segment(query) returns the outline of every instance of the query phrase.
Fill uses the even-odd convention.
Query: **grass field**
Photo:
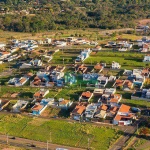
[[[143,108],[150,107],[150,102],[148,102],[144,100],[133,100],[130,99],[126,100],[122,100],[121,102],[130,106],[135,107],[139,107]]]
[[[26,138],[34,140],[42,141],[46,142],[50,137],[50,133],[51,131],[52,139],[52,143],[54,143],[71,146],[78,147],[87,148],[88,137],[89,139],[90,137],[90,145],[91,149],[96,150],[100,148],[102,149],[100,150],[107,150],[112,143],[116,140],[118,139],[121,134],[121,132],[120,132],[115,129],[113,129],[105,127],[97,127],[93,125],[88,125],[77,123],[68,123],[64,121],[56,120],[49,120],[37,118],[32,118],[26,117],[19,115],[2,115],[1,113],[0,118],[0,133],[2,134],[6,134],[6,133],[10,135],[15,136]]]
[[[115,61],[121,64],[121,68],[126,69],[131,69],[139,67],[145,67],[146,65],[147,64],[142,62],[142,61],[144,57],[144,55],[143,54],[131,53],[123,53],[113,52],[109,52],[101,53],[103,52],[99,52],[95,55],[92,55],[84,61],[84,63],[89,64],[96,64],[98,62],[104,62],[108,64],[106,65],[111,65],[112,62]]]

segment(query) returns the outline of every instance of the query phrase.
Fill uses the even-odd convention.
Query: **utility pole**
[[[88,150],[89,150],[89,145],[90,139],[88,137]]]
[[[0,93],[1,91],[1,81],[0,83]]]
[[[47,141],[47,150],[49,149],[48,144],[49,146],[48,139]]]
[[[6,134],[7,142],[7,146],[9,142],[8,139],[8,134]]]
[[[51,135],[51,131],[50,134],[50,144],[52,142]]]
[[[63,66],[64,64],[64,56],[63,58]]]
[[[138,123],[137,125],[137,134],[138,132]]]

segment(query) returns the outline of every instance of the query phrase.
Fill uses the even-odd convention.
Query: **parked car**
[[[36,147],[36,145],[32,144],[27,144],[28,147]]]

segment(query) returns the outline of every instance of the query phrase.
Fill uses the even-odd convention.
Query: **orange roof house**
[[[122,104],[119,109],[117,114],[113,120],[113,124],[120,125],[128,125],[132,124],[132,119],[135,119],[135,115],[134,114],[130,112],[130,106],[128,106],[124,104]]]
[[[77,68],[76,72],[80,72],[85,73],[86,72],[88,68],[83,64],[81,65]]]
[[[109,108],[107,106],[103,104],[104,105],[101,105],[100,109],[103,110],[107,111],[106,110]]]
[[[93,95],[94,94],[89,91],[85,91],[87,92],[83,92],[80,97],[79,100],[79,101],[84,100],[89,101],[92,97]]]
[[[44,89],[46,90],[42,89],[41,90],[37,92],[34,94],[34,98],[42,98],[46,96],[49,92],[49,90]]]
[[[120,107],[118,112],[122,112],[127,113],[129,112],[131,107],[124,104],[123,103]]]
[[[72,118],[72,119],[76,120],[80,120],[80,118],[81,118],[83,114],[86,109],[88,103],[79,103],[74,109],[71,113],[70,115]]]
[[[132,89],[133,85],[133,84],[134,83],[129,80],[125,80],[123,87],[124,88]]]
[[[115,83],[116,88],[117,87],[119,87],[123,86],[123,85],[125,81],[123,80],[117,79]]]
[[[120,94],[114,94],[110,96],[110,98],[109,103],[114,106],[118,105],[118,104],[120,101],[122,97],[122,95]]]
[[[43,105],[37,104],[33,106],[32,109],[32,110],[37,111],[41,110],[43,107]]]
[[[104,67],[100,64],[98,62],[94,67],[94,69],[99,70],[101,70],[102,71]]]

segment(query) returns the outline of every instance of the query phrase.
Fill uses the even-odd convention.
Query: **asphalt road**
[[[0,143],[5,144],[7,144],[8,141],[8,144],[12,146],[16,146],[24,148],[27,148],[33,150],[56,150],[56,148],[64,148],[70,150],[84,150],[80,148],[75,148],[67,146],[65,146],[54,144],[48,143],[48,144],[44,142],[35,141],[22,138],[16,137],[14,138],[16,139],[11,139],[8,135],[8,139],[6,135],[0,135]],[[36,146],[37,147],[31,147],[28,145],[32,145],[32,144]]]
[[[123,150],[123,146],[124,147],[126,143],[137,130],[138,125],[140,124],[141,120],[140,121],[136,121],[132,126],[124,126],[124,133],[120,139],[113,145],[112,146],[109,150]]]

